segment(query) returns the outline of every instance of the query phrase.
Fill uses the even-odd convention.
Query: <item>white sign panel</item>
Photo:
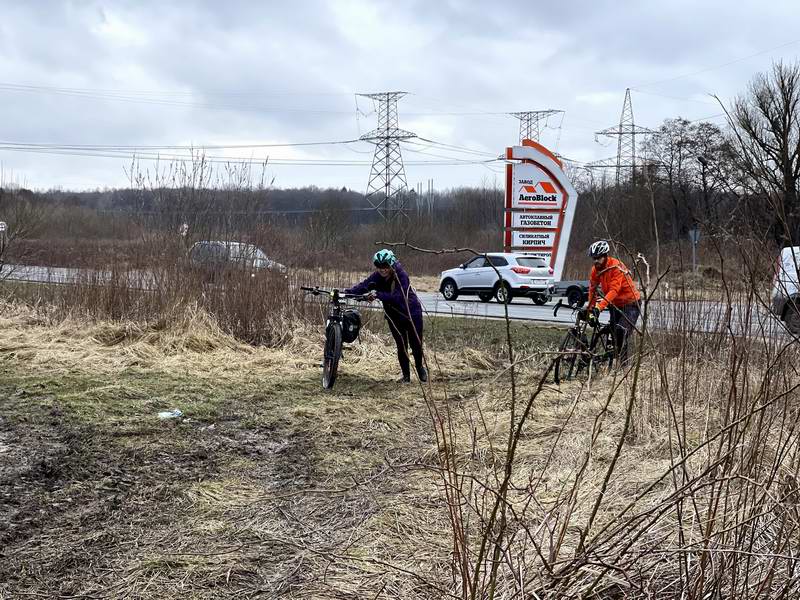
[[[512,220],[511,227],[516,228],[522,228],[537,229],[541,228],[548,229],[557,229],[558,225],[559,213],[525,212],[516,212],[512,214]]]
[[[505,158],[509,161],[506,167],[506,195],[503,240],[506,251],[519,250],[533,253],[549,261],[555,280],[560,280],[562,276],[578,195],[565,173],[560,158],[536,141],[525,139],[521,145],[507,148]]]
[[[542,169],[532,163],[519,163],[512,166],[512,208],[540,208],[559,209],[563,207],[564,196],[557,182]]]
[[[512,231],[512,246],[524,248],[550,248],[554,246],[556,232],[540,232],[518,231]]]

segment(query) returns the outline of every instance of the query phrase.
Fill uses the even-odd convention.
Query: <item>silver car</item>
[[[531,254],[495,252],[473,258],[455,268],[443,271],[440,278],[440,291],[446,300],[454,300],[460,295],[477,295],[481,301],[488,302],[493,298],[502,303],[507,303],[517,296],[529,297],[537,304],[542,305],[549,301],[554,292],[553,270],[544,259]]]
[[[265,269],[282,273],[287,273],[287,267],[267,257],[265,253],[255,245],[243,242],[214,240],[214,241],[197,241],[191,248],[188,255],[190,264],[196,268],[214,271],[233,269],[249,272],[253,275],[257,272]]]

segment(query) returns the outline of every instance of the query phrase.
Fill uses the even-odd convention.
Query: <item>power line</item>
[[[341,110],[257,105],[253,104],[206,102],[176,99],[169,96],[194,96],[195,92],[154,92],[61,87],[5,83],[0,82],[0,91],[27,93],[51,94],[89,99],[184,108],[199,108],[213,110],[236,110],[267,113],[330,114],[350,114],[349,110]],[[409,116],[435,116],[439,117],[450,116],[507,116],[508,113],[479,111],[423,111],[404,113]],[[226,94],[222,92],[210,94],[204,92],[196,95],[242,95],[236,93]],[[280,94],[263,94],[262,97],[284,97]],[[329,95],[350,95],[348,94],[325,94]],[[259,96],[256,91],[250,95]]]
[[[421,154],[438,158],[452,160],[458,162],[462,162],[471,164],[475,164],[475,161],[461,158],[432,153],[425,150],[421,150],[413,148],[409,148],[406,144],[406,150],[413,153]],[[426,147],[430,149],[430,146]]]
[[[189,100],[181,100],[180,97],[207,96],[251,96],[256,97],[319,96],[346,96],[350,93],[278,93],[238,92],[147,91],[43,86],[0,82],[0,91],[27,93],[52,94],[99,100],[106,100],[123,102],[189,108],[200,108],[214,110],[239,110],[261,112],[270,112],[334,114],[351,114],[346,110],[341,110],[272,106],[266,106],[250,104],[202,102]],[[481,111],[434,111],[405,112],[409,116],[500,116],[507,117],[509,113]]]
[[[132,145],[110,144],[71,144],[15,142],[9,141],[0,141],[0,148],[6,146],[14,146],[35,147],[55,149],[112,150],[191,150],[226,149],[246,149],[313,146],[340,145],[359,143],[361,139],[352,139],[350,140],[312,142],[282,143],[256,144],[208,144],[186,145]]]
[[[721,68],[783,48],[799,43],[800,39],[798,39],[742,57],[713,66],[705,68],[681,75],[648,83],[638,85],[630,88],[641,92],[640,88],[653,86],[704,73]]]
[[[29,86],[14,84],[0,84],[0,91],[7,91],[27,93],[44,93],[98,100],[108,100],[131,103],[189,108],[199,108],[215,110],[237,110],[261,112],[340,114],[349,114],[349,111],[337,110],[266,106],[247,104],[229,104],[166,99],[122,92],[106,92],[84,91],[73,88],[49,88],[38,86]]]
[[[267,92],[254,90],[246,91],[224,91],[202,90],[202,92],[189,90],[147,90],[100,88],[66,87],[37,85],[8,82],[0,82],[0,87],[9,88],[19,88],[45,92],[52,91],[65,91],[85,93],[138,95],[166,95],[170,96],[183,95],[194,95],[200,93],[205,95],[226,96],[253,96],[274,97],[297,96],[349,96],[353,92],[295,92],[289,91],[277,92],[271,91]]]
[[[498,154],[465,147],[441,142],[418,136],[416,139],[426,143],[455,151],[463,153],[496,157]],[[409,140],[405,143],[416,143],[413,141]]]
[[[709,101],[705,101],[689,98],[680,97],[654,92],[645,91],[636,89],[637,92],[643,94],[660,97],[668,99],[702,104],[709,105],[716,105],[716,102]]]
[[[696,122],[710,120],[728,116],[724,113],[718,113],[713,115],[712,115],[695,119],[694,120],[690,120],[689,123],[694,123]]]
[[[109,150],[101,151],[37,148],[17,146],[0,146],[0,150],[37,154],[140,160],[154,162],[201,162],[216,164],[242,164],[272,166],[352,166],[362,167],[373,163],[369,161],[353,160],[349,159],[285,158],[276,157],[252,158],[225,156],[210,156],[198,154],[192,155],[126,152]],[[407,161],[413,165],[449,166],[466,165],[477,165],[491,162],[495,159],[487,160],[470,160],[450,158],[446,160],[434,161]]]

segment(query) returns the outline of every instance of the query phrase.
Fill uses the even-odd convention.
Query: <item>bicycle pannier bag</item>
[[[342,319],[342,337],[344,342],[351,343],[355,341],[359,334],[362,323],[359,311],[355,309],[348,309],[343,312]]]

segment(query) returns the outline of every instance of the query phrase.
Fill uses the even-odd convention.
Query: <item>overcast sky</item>
[[[768,3],[707,1],[475,2],[466,1],[226,1],[191,2],[99,1],[4,2],[0,28],[0,141],[7,143],[128,146],[249,145],[352,140],[377,125],[372,103],[355,93],[402,90],[410,93],[399,102],[400,126],[429,140],[497,155],[518,140],[518,122],[504,112],[561,108],[566,113],[550,118],[540,141],[567,157],[585,162],[614,155],[615,141],[596,142],[593,132],[618,123],[626,87],[631,87],[636,125],[656,127],[666,118],[681,116],[724,124],[720,108],[708,94],[715,93],[727,101],[745,90],[752,76],[778,59],[794,61],[800,48],[800,2],[779,0]],[[373,148],[366,142],[325,146],[208,149],[207,156],[268,158],[267,174],[277,188],[310,185],[365,189]],[[32,153],[2,149],[2,178],[32,188],[86,189],[126,185],[130,159]],[[436,188],[502,182],[500,164],[419,164],[483,157],[422,143],[403,148],[409,186],[433,177]],[[289,159],[311,159],[312,165],[279,164]],[[349,163],[333,167],[317,160]],[[160,149],[162,155],[184,151]]]

